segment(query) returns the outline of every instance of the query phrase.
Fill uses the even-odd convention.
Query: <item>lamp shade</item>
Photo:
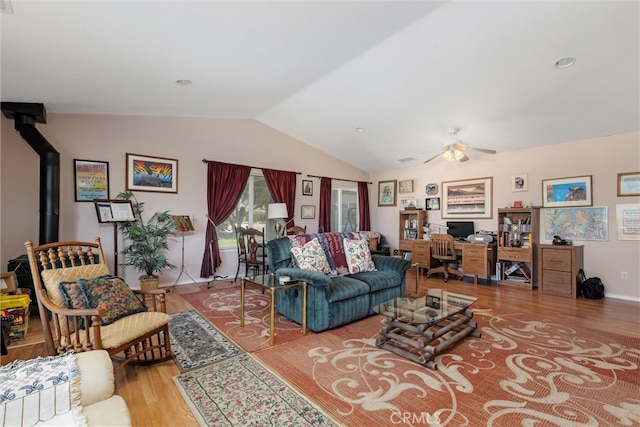
[[[280,219],[289,217],[288,216],[286,203],[274,203],[268,205],[268,219]]]

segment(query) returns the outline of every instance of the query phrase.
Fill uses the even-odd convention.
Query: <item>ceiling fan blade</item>
[[[496,150],[480,148],[470,147],[467,146],[466,149],[481,152],[491,154],[495,154],[496,152]]]
[[[423,164],[435,159],[436,158],[442,155],[442,152],[439,153],[428,159],[423,162]]]

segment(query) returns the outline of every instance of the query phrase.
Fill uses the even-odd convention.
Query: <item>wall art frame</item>
[[[441,209],[440,204],[440,197],[435,197],[433,198],[426,198],[425,201],[425,209],[428,210],[439,210]]]
[[[301,208],[301,218],[304,219],[314,219],[315,217],[315,205],[302,205]]]
[[[441,182],[442,194],[442,213],[441,218],[454,219],[491,219],[493,216],[493,177],[483,177],[481,178]]]
[[[426,194],[432,196],[437,195],[438,193],[438,184],[434,183],[430,183],[426,185],[425,190]]]
[[[397,180],[388,180],[384,181],[378,181],[378,207],[389,206],[396,206],[397,202]]]
[[[520,174],[512,175],[511,182],[511,192],[520,192],[528,190],[528,176],[525,172]]]
[[[417,200],[415,197],[409,196],[407,197],[400,197],[399,199],[400,205],[402,209],[406,209],[413,210],[418,209],[418,205]]]
[[[640,172],[632,172],[628,173],[617,173],[617,197],[634,196],[640,196]]]
[[[178,193],[178,160],[176,159],[153,156],[126,153],[126,190],[131,191],[139,191],[169,193]]]
[[[406,180],[399,180],[398,183],[398,192],[401,193],[413,193],[414,191],[414,180],[412,179],[408,179]]]
[[[640,203],[631,203],[627,204],[616,204],[616,222],[617,236],[618,240],[640,240]]]
[[[593,205],[592,190],[592,175],[579,176],[560,178],[542,180],[543,208],[574,207],[584,207]]]
[[[75,202],[92,202],[96,199],[109,199],[109,163],[105,161],[101,161],[74,159],[74,180]]]
[[[302,180],[302,195],[308,196],[312,196],[313,194],[313,181],[309,180]]]

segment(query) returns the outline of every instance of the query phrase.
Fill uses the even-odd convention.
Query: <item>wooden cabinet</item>
[[[413,251],[413,243],[418,240],[422,240],[424,233],[423,228],[427,223],[427,212],[423,210],[405,210],[399,212],[399,249],[402,251]]]
[[[584,251],[583,246],[563,246],[542,244],[538,246],[538,275],[541,292],[576,298],[578,291],[578,271],[584,267]]]
[[[538,285],[537,268],[537,252],[539,225],[539,210],[532,208],[506,208],[498,210],[498,248],[496,272],[499,285],[510,285],[535,289]]]
[[[463,271],[465,275],[470,275],[474,276],[474,283],[477,283],[477,276],[483,276],[487,278],[487,282],[489,282],[492,270],[492,266],[495,265],[495,245],[475,244],[468,243],[470,244],[464,244],[462,248],[462,261]]]

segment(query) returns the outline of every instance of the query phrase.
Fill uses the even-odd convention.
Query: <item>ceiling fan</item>
[[[440,156],[446,160],[462,162],[469,160],[469,158],[465,153],[466,150],[471,150],[495,155],[496,151],[491,149],[479,148],[471,147],[466,145],[461,141],[454,137],[458,133],[459,129],[455,128],[449,130],[449,137],[445,142],[443,147],[439,153],[423,162],[426,163]]]

